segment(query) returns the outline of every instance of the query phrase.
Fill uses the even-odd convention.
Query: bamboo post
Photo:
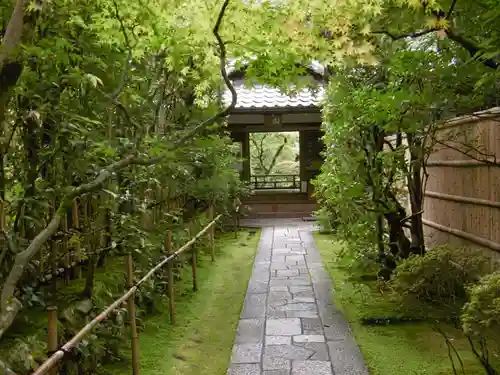
[[[68,232],[68,220],[67,215],[65,215],[62,220],[62,228],[64,235],[63,233],[62,248],[62,252],[64,255],[64,278],[66,286],[69,283],[70,279],[71,267],[70,256]]]
[[[58,349],[58,345],[57,322],[57,307],[51,306],[47,308],[48,314],[48,326],[47,349],[50,357]],[[57,375],[57,366],[55,366],[47,373],[50,375]]]
[[[4,234],[5,226],[5,210],[4,201],[0,196],[0,246],[0,250],[3,254],[0,257],[1,258],[6,253],[4,249],[7,242],[7,237],[6,239]]]
[[[59,267],[59,262],[58,258],[59,250],[59,245],[53,237],[50,243],[50,262],[52,278],[51,279],[51,288],[52,296],[51,294],[52,303],[56,304],[57,294],[57,282]],[[50,215],[54,215],[56,203],[54,199],[50,208]]]
[[[75,244],[75,253],[74,260],[75,258],[74,278],[80,279],[82,275],[81,270],[81,252],[80,235],[78,240]],[[79,220],[79,208],[77,199],[75,198],[73,202],[73,207],[72,211],[73,219],[73,228],[78,234],[80,229]]]
[[[197,274],[197,268],[196,261],[197,257],[196,250],[196,243],[193,243],[192,247],[191,248],[191,262],[192,268],[193,286],[193,290],[195,293],[198,289]],[[193,223],[190,223],[189,228],[190,237],[194,235],[193,227]]]
[[[84,246],[86,253],[87,259],[91,260],[90,259],[90,254],[88,254],[94,250],[91,247],[91,241],[90,218],[89,220],[90,212],[90,201],[93,196],[89,195],[83,200],[83,230],[82,232],[83,236]]]
[[[0,199],[0,230],[2,230],[3,231],[5,227],[5,204],[3,199],[1,197]]]
[[[133,375],[139,375],[139,347],[137,329],[135,314],[135,294],[132,294],[128,300],[128,313],[130,324],[131,333],[132,353],[132,370]],[[127,284],[130,289],[133,285],[133,263],[132,254],[133,253],[129,252],[127,258]]]
[[[58,262],[57,258],[58,252],[58,248],[57,244],[55,240],[51,240],[50,245],[50,255],[51,277],[51,284],[50,288],[51,292],[51,297],[52,303],[55,303],[57,294],[57,288],[58,266]]]
[[[25,207],[24,204],[21,208],[20,212],[19,231],[19,235],[21,238],[25,238],[25,230],[26,232],[25,224],[25,220],[24,215],[25,211]]]
[[[215,260],[215,224],[211,226],[209,233],[210,253],[212,262],[216,261]],[[215,215],[214,210],[214,206],[211,204],[209,208],[209,219],[211,223],[214,219]]]
[[[167,263],[168,285],[167,290],[169,301],[169,306],[171,322],[172,326],[176,324],[176,320],[174,300],[174,285],[173,266],[173,262],[171,261]],[[172,233],[169,229],[166,234],[166,244],[167,256],[173,252],[172,239]]]

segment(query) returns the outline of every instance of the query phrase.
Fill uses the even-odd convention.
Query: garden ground
[[[334,282],[334,300],[343,311],[350,324],[371,375],[448,375],[453,373],[446,343],[444,337],[434,329],[437,328],[443,330],[456,348],[464,364],[464,373],[468,375],[484,374],[484,370],[480,366],[470,350],[466,339],[459,331],[448,325],[440,324],[438,328],[429,323],[406,322],[401,324],[379,325],[367,325],[360,323],[365,319],[375,320],[374,318],[387,316],[387,311],[397,311],[397,306],[391,306],[391,302],[374,288],[357,282],[350,278],[338,259],[342,246],[332,235],[316,233],[315,240],[320,250],[323,262]],[[456,362],[458,374],[462,374],[460,364]]]
[[[144,321],[145,329],[139,335],[141,358],[141,372],[148,375],[165,374],[176,375],[225,374],[230,359],[233,340],[251,271],[259,235],[257,230],[243,230],[235,237],[231,232],[217,239],[216,261],[213,265],[207,260],[201,262],[202,266],[198,268],[199,291],[195,293],[188,291],[191,281],[189,277],[183,278],[184,286],[177,286],[176,307],[177,322],[175,327],[171,326],[167,305],[159,307],[162,312]],[[110,368],[110,372],[117,375],[130,372],[130,358],[125,358],[123,362]]]

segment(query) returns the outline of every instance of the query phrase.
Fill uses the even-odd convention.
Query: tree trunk
[[[93,254],[88,257],[87,271],[84,289],[82,293],[85,298],[91,298],[93,294],[94,282],[94,277],[96,265],[96,258],[97,258],[95,254]]]
[[[410,165],[408,177],[408,188],[410,197],[411,215],[411,237],[412,241],[411,246],[411,251],[416,254],[423,255],[425,252],[425,243],[422,218],[423,202],[422,171],[422,164],[424,161],[422,157],[422,141],[415,137],[414,134],[407,133],[408,146],[410,150]]]
[[[20,203],[20,204],[24,205],[24,215],[20,222],[20,226],[24,226],[26,238],[30,240],[34,238],[35,234],[35,226],[33,222],[26,222],[24,216],[37,217],[36,212],[36,206],[34,202],[36,198],[36,180],[38,176],[40,143],[39,140],[39,127],[37,121],[32,115],[28,115],[26,119],[22,124],[23,134],[23,144],[25,155],[25,166],[26,170],[25,183],[25,193],[24,195],[25,201]],[[29,103],[25,103],[24,110],[27,112],[31,111]]]

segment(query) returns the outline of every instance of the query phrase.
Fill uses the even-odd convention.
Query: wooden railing
[[[213,218],[212,208],[210,214],[213,220],[184,245],[174,252],[172,248],[172,231],[167,231],[165,235],[165,247],[167,252],[164,259],[146,273],[144,277],[134,284],[133,279],[133,270],[132,253],[128,254],[126,263],[127,279],[127,289],[121,297],[117,299],[62,346],[58,346],[57,339],[57,308],[48,307],[48,349],[51,356],[31,375],[57,374],[57,364],[78,345],[96,326],[109,317],[111,313],[127,302],[131,333],[132,363],[132,375],[139,375],[139,344],[136,323],[134,298],[141,285],[155,274],[160,269],[167,265],[168,281],[167,293],[169,300],[171,323],[175,325],[174,282],[172,261],[180,255],[191,249],[190,261],[192,266],[193,290],[197,292],[198,286],[196,274],[196,264],[197,252],[195,244],[203,235],[208,234],[212,261],[214,260],[215,225],[222,215]]]
[[[254,175],[250,177],[251,188],[255,190],[262,189],[300,189],[300,175]]]

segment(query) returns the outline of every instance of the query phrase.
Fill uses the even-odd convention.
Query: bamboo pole
[[[0,229],[2,232],[3,235],[3,231],[5,228],[5,205],[4,200],[0,198]]]
[[[75,260],[74,277],[80,279],[82,275],[81,270],[81,252],[80,235],[78,240],[75,244],[75,257],[74,255]],[[79,207],[77,198],[75,198],[73,202],[73,207],[72,211],[73,219],[73,228],[78,234],[80,229],[79,218]]]
[[[47,308],[48,314],[48,330],[47,345],[47,349],[50,355],[56,351],[57,351],[58,342],[57,325],[57,307],[51,306]],[[55,365],[47,374],[53,375],[57,375],[57,368]]]
[[[212,225],[210,229],[209,236],[210,249],[211,259],[213,263],[215,260],[215,225]],[[212,222],[214,219],[214,207],[212,203],[209,208],[209,220]]]
[[[7,253],[6,249],[7,237],[6,239],[4,234],[5,226],[5,210],[4,201],[0,196],[0,253],[2,253],[2,255],[0,255],[0,263],[2,263],[3,259]]]
[[[67,214],[63,217],[61,226],[63,231],[62,252],[64,255],[63,261],[64,265],[64,280],[66,285],[69,283],[70,279],[71,268],[70,253],[69,247],[68,228],[68,219]]]
[[[51,299],[52,303],[55,303],[57,295],[57,285],[58,263],[57,257],[58,253],[58,246],[55,240],[53,238],[50,243],[50,255],[51,277],[51,283],[50,287],[51,295]]]
[[[25,226],[26,222],[24,216],[25,211],[25,207],[24,204],[21,208],[20,212],[19,231],[19,235],[21,238],[25,238],[26,230]]]
[[[167,263],[168,284],[167,289],[169,301],[170,318],[172,326],[176,324],[175,306],[174,301],[174,287],[173,266],[173,262]],[[167,256],[171,255],[173,251],[172,240],[172,233],[169,229],[166,234],[166,244]]]
[[[133,375],[139,375],[140,364],[139,363],[139,347],[137,329],[135,313],[135,294],[130,296],[127,302],[128,304],[128,313],[130,325],[131,333],[132,355],[132,370]],[[132,288],[134,284],[133,281],[133,261],[132,254],[133,253],[129,252],[127,258],[127,284],[129,288]]]
[[[91,247],[91,238],[90,221],[89,216],[90,212],[90,201],[92,198],[91,194],[86,196],[83,201],[83,228],[82,232],[84,244],[85,252],[86,250],[87,259],[91,260],[90,259],[89,253],[93,251]]]
[[[192,270],[193,286],[193,290],[195,293],[198,289],[197,272],[197,260],[196,243],[193,243],[191,250],[191,262]],[[192,235],[193,231],[193,223],[190,223],[189,228],[189,232],[190,236]]]

